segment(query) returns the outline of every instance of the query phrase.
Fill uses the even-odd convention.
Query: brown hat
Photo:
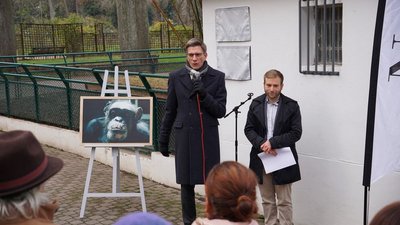
[[[32,133],[28,131],[15,130],[13,131],[0,133],[0,197],[16,194],[30,189],[39,185],[61,170],[63,166],[63,161],[58,158],[47,156],[38,141]]]

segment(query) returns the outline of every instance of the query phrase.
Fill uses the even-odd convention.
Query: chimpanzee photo
[[[88,102],[81,104],[83,108],[83,119],[81,127],[83,128],[82,141],[84,143],[147,143],[151,142],[150,137],[150,131],[149,122],[143,119],[144,111],[143,107],[139,106],[138,102],[130,99],[89,99],[83,99],[83,101],[93,100],[90,103]],[[148,115],[150,110],[149,104],[144,104]],[[97,111],[101,111],[101,116]]]

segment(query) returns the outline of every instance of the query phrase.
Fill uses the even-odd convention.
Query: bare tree
[[[48,0],[49,10],[50,19],[53,20],[55,17],[55,11],[54,7],[53,2],[52,0]]]
[[[147,6],[147,2],[142,0],[116,0],[117,15],[118,21],[118,28],[120,47],[121,50],[128,50],[147,49],[149,48],[148,35],[148,27]],[[144,57],[146,54],[124,54],[122,58],[140,57]]]
[[[200,0],[192,0],[194,1],[189,1],[191,7],[194,15],[195,21],[199,30],[200,36],[203,37],[202,20],[202,1]]]
[[[0,36],[0,55],[16,55],[16,41],[14,21],[14,14],[13,16],[14,11],[12,3],[12,0],[1,0],[0,3],[0,31],[1,29]]]
[[[63,7],[65,11],[65,17],[68,17],[69,15],[69,9],[68,5],[67,0],[63,0],[62,4],[63,2]]]
[[[174,8],[175,14],[174,14],[179,20],[182,25],[187,25],[191,26],[193,23],[195,19],[193,15],[193,12],[191,6],[188,2],[187,0],[172,0],[172,1]]]

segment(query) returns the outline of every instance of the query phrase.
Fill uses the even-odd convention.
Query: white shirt
[[[265,113],[267,132],[267,137],[268,141],[273,136],[275,121],[278,108],[279,100],[277,102],[271,103],[266,96],[265,108],[266,107]]]

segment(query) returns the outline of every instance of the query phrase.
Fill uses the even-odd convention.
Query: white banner
[[[400,0],[386,0],[386,3],[382,35],[378,77],[377,86],[376,105],[375,124],[373,144],[372,166],[371,175],[371,184],[388,173],[394,171],[400,171]]]

